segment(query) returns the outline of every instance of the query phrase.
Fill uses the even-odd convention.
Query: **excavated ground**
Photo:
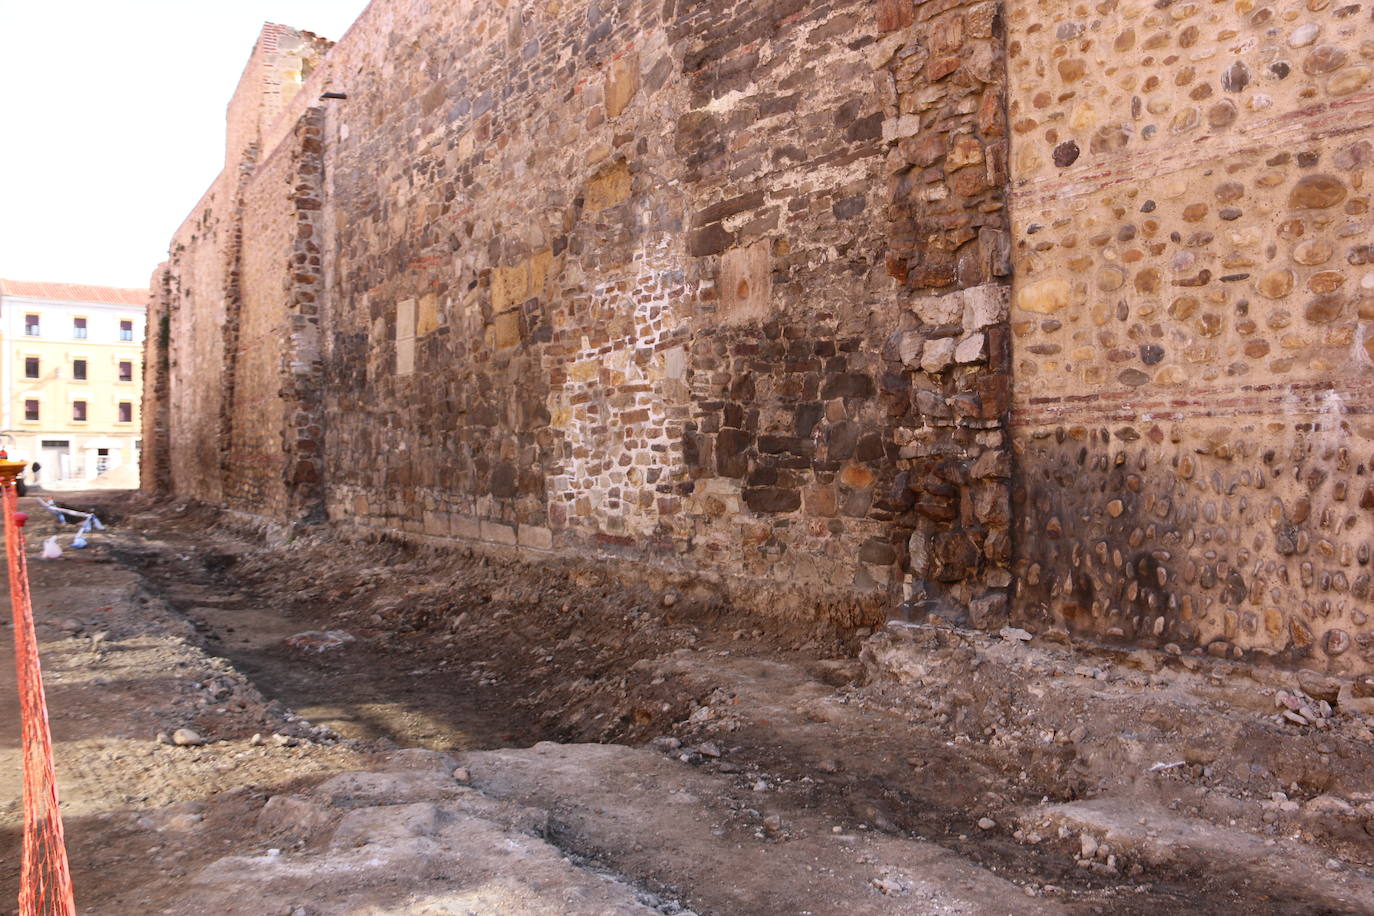
[[[116,522],[95,547],[34,565],[33,579],[78,890],[84,912],[400,913],[404,912],[925,913],[1115,912],[1302,913],[1373,912],[1374,741],[1361,699],[1335,681],[1184,656],[1072,651],[1052,634],[977,634],[935,626],[835,632],[776,621],[764,608],[734,608],[694,581],[640,581],[590,562],[526,563],[464,551],[308,537],[273,545],[206,509],[141,506],[131,494],[71,497]],[[11,894],[17,880],[18,805],[0,810],[0,893]],[[178,728],[194,728],[208,743],[184,748],[157,742]],[[1307,712],[1307,725],[1281,718],[1285,702]],[[7,717],[0,756],[16,757]],[[57,528],[51,520],[35,519],[36,536]]]

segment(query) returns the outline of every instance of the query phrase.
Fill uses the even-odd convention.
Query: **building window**
[[[84,359],[75,359],[73,362],[73,378],[76,380],[87,380],[87,361]]]
[[[73,338],[80,339],[85,339],[87,336],[87,318],[73,318]]]
[[[26,421],[38,421],[40,417],[39,408],[39,401],[36,399],[25,399],[25,417]]]
[[[126,382],[132,381],[132,361],[120,361],[118,365],[119,381]]]
[[[25,319],[25,334],[28,336],[39,336],[40,330],[39,315],[35,314],[26,314]]]
[[[73,401],[73,410],[72,417],[73,421],[83,422],[87,420],[87,402],[83,400]]]
[[[122,341],[133,341],[133,320],[121,320],[119,324],[119,339]]]
[[[122,423],[128,423],[132,422],[132,403],[127,401],[118,403],[118,421]]]
[[[40,377],[40,362],[38,357],[25,357],[25,377],[29,379],[36,379]]]

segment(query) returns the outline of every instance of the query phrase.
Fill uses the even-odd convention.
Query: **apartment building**
[[[9,437],[10,455],[39,465],[27,478],[32,483],[56,490],[91,485],[136,486],[141,432],[140,404],[147,290],[71,284],[0,280],[0,427]]]

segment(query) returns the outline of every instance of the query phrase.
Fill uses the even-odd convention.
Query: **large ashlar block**
[[[491,295],[493,312],[502,312],[520,305],[528,300],[543,295],[548,273],[553,260],[552,251],[545,249],[524,260],[512,265],[493,268],[491,275]]]
[[[396,375],[409,375],[415,372],[415,339],[412,337],[397,341],[396,350]]]
[[[495,349],[503,349],[516,346],[521,343],[523,336],[520,311],[513,310],[498,314],[493,320],[491,327],[491,336],[490,345]]]
[[[720,320],[730,323],[743,323],[764,317],[769,313],[772,293],[770,243],[766,238],[749,245],[728,250],[722,257],[719,270]]]
[[[548,274],[553,261],[553,254],[551,250],[545,249],[536,253],[529,259],[530,287],[529,296],[536,297],[543,295]]]
[[[629,198],[632,188],[632,178],[628,162],[623,159],[618,159],[600,169],[587,184],[585,196],[585,205],[588,210],[595,211],[605,209],[620,203]]]
[[[546,527],[527,525],[520,525],[517,532],[519,546],[532,549],[543,550],[551,550],[553,545],[552,540],[552,531]]]
[[[686,373],[686,350],[682,347],[674,347],[664,352],[664,371],[666,378],[673,380],[684,378]]]
[[[439,326],[439,307],[438,296],[433,293],[422,296],[418,302],[415,324],[415,336],[423,336],[436,330]]]
[[[476,540],[481,539],[481,523],[479,519],[469,516],[452,515],[450,519],[451,536]]]
[[[629,105],[638,91],[640,68],[638,54],[631,53],[613,60],[606,70],[604,93],[607,117],[612,119],[618,117]]]
[[[481,539],[488,542],[512,546],[517,545],[517,531],[514,525],[483,519],[480,523]]]
[[[395,371],[397,375],[409,375],[415,372],[415,338],[417,303],[413,298],[398,302],[397,309],[396,334],[396,366]]]
[[[426,510],[424,514],[424,531],[426,535],[435,536],[448,536],[450,532],[450,518],[449,513],[430,510]]]
[[[397,340],[416,337],[416,310],[417,302],[413,299],[407,299],[399,302],[397,306],[396,334]]]
[[[530,280],[528,262],[521,262],[517,265],[493,268],[491,275],[491,294],[493,311],[499,313],[522,303],[529,298]]]

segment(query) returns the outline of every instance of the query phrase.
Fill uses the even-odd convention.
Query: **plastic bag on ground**
[[[53,559],[61,557],[63,551],[58,544],[56,536],[51,536],[43,542],[42,558],[47,559]]]

